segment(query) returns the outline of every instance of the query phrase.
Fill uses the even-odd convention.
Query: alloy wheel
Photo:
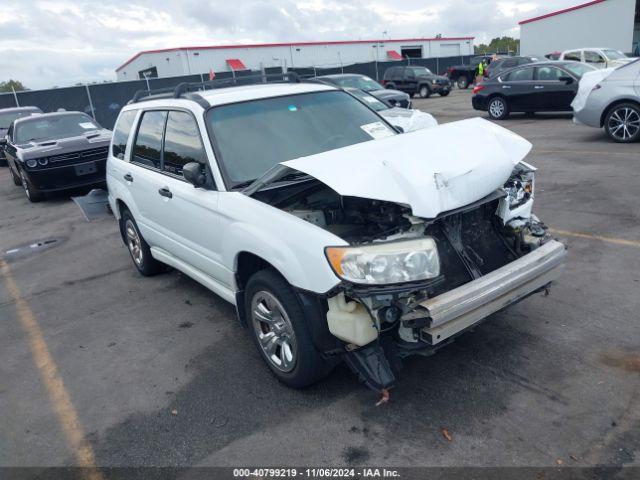
[[[137,266],[141,267],[143,263],[143,253],[141,245],[140,237],[131,219],[127,220],[125,225],[125,229],[127,240],[127,245],[133,259]]]
[[[497,118],[499,118],[503,116],[505,112],[505,106],[503,101],[499,100],[496,100],[492,101],[489,107],[489,111],[492,117]]]
[[[263,353],[272,366],[283,372],[290,372],[296,366],[297,358],[297,344],[293,327],[287,313],[282,305],[274,295],[267,291],[262,290],[257,292],[254,296],[251,303],[251,317],[254,330]]]
[[[628,141],[636,136],[640,130],[640,113],[636,110],[630,107],[624,106],[613,111],[608,120],[607,127],[611,136],[618,140],[624,141]]]

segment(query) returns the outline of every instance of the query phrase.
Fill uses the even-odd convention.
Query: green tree
[[[10,80],[2,82],[0,82],[0,92],[12,92],[13,90],[18,91],[28,90],[27,89],[20,81],[10,79]]]
[[[519,53],[519,46],[521,40],[506,36],[498,37],[492,39],[489,44],[482,44],[475,46],[475,54],[510,53]]]

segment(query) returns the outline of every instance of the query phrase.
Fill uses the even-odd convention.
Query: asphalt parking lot
[[[0,251],[2,271],[0,296],[0,466],[65,466],[93,460],[99,466],[179,465],[220,466],[257,465],[515,466],[600,465],[640,465],[640,149],[640,145],[612,144],[602,131],[573,125],[568,115],[539,115],[532,118],[519,115],[500,123],[531,141],[535,147],[527,160],[538,167],[535,212],[569,247],[567,271],[548,296],[537,295],[499,313],[434,356],[409,359],[387,406],[375,407],[376,395],[360,384],[348,369],[341,365],[329,378],[304,391],[289,390],[274,379],[235,317],[233,308],[192,280],[174,271],[152,278],[142,278],[134,268],[110,215],[88,223],[68,196],[58,196],[40,204],[29,204],[22,190],[13,186],[7,168],[0,168]],[[470,91],[455,91],[448,97],[414,101],[414,106],[432,113],[441,123],[481,115],[470,108]],[[10,255],[5,252],[48,239],[58,241]],[[468,144],[468,155],[484,147]]]

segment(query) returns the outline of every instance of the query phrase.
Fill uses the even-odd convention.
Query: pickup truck
[[[491,63],[493,56],[476,56],[471,58],[470,64],[466,65],[460,65],[449,67],[447,70],[447,75],[451,83],[456,83],[459,89],[467,89],[470,84],[472,84],[477,73],[478,64],[483,60],[487,66]]]

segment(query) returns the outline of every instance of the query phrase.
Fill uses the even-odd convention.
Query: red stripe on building
[[[601,3],[607,0],[594,0],[589,2],[557,11],[529,19],[518,22],[520,26],[521,25],[537,21],[566,13],[584,8]]]

